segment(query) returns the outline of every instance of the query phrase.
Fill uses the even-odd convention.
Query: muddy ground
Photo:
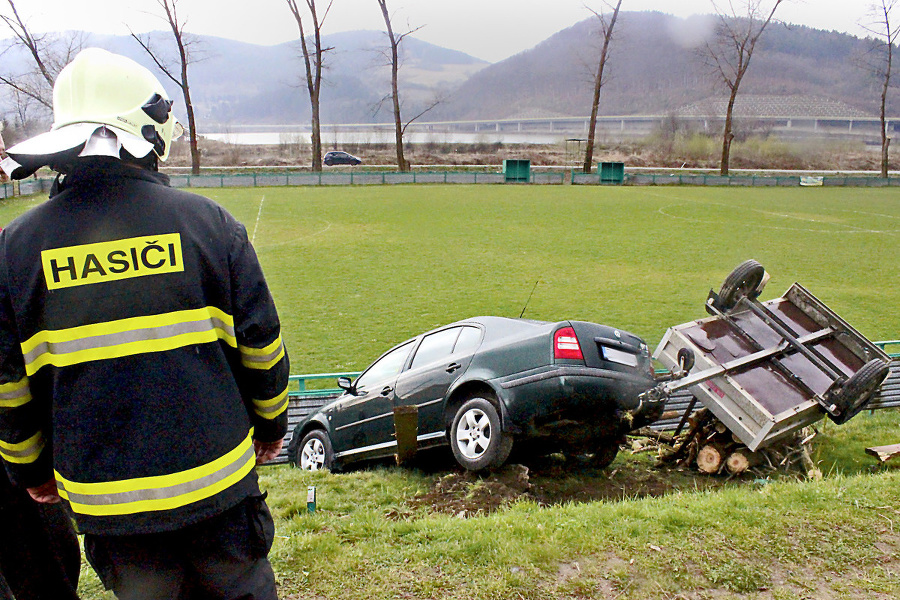
[[[607,469],[595,469],[576,459],[559,454],[522,461],[514,461],[489,474],[472,473],[456,466],[451,457],[444,456],[435,451],[433,455],[417,459],[415,466],[438,477],[431,489],[411,502],[411,509],[450,514],[462,518],[487,514],[521,500],[532,501],[544,506],[558,505],[575,502],[608,501],[661,496],[681,490],[704,490],[736,485],[761,485],[761,478],[759,473],[747,473],[736,477],[704,475],[693,469],[668,465],[659,465],[655,447],[633,448],[627,445]]]

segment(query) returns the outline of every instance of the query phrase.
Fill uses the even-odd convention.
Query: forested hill
[[[298,42],[267,46],[250,44],[209,36],[191,36],[194,60],[189,68],[189,81],[198,121],[206,129],[213,125],[229,126],[308,123],[310,112],[301,50]],[[322,123],[362,123],[391,120],[389,102],[379,109],[379,104],[390,92],[390,72],[385,53],[387,46],[386,34],[378,31],[355,31],[323,36],[323,46],[334,48],[325,57],[325,79],[321,93]],[[436,94],[447,94],[488,63],[460,52],[440,47],[409,37],[403,41],[402,85],[406,99],[412,107],[430,102]],[[135,40],[127,36],[107,36],[88,34],[85,45],[99,47],[131,57],[158,73],[152,62]],[[153,48],[175,66],[174,46],[170,33],[152,32],[149,36]],[[27,70],[28,62],[23,54],[10,53],[5,56],[0,68],[14,72]],[[176,102],[175,112],[183,117],[184,112],[178,87],[160,75],[160,79]]]
[[[700,54],[706,37],[712,33],[712,17],[679,18],[659,13],[622,13],[616,27],[601,100],[601,115],[664,114],[701,99],[727,94],[723,85]],[[584,116],[590,113],[592,86],[600,44],[595,17],[558,33],[532,49],[481,70],[462,85],[438,114],[445,119],[504,118],[550,115]],[[848,35],[774,23],[764,34],[754,54],[740,93],[758,95],[797,95],[829,98],[876,115],[880,83],[862,63],[872,60],[871,42]],[[900,101],[892,102],[893,114],[900,113]]]
[[[592,17],[556,34],[531,49],[493,65],[467,55],[407,37],[402,46],[401,88],[405,117],[410,119],[437,97],[443,98],[437,108],[423,117],[424,121],[588,115],[599,44],[596,18]],[[699,53],[712,29],[712,17],[679,18],[654,12],[620,14],[601,102],[602,115],[667,114],[689,104],[724,94],[724,88]],[[198,35],[190,77],[197,117],[203,128],[274,124],[308,124],[310,112],[298,42],[264,46]],[[740,93],[759,96],[786,95],[831,99],[872,115],[877,114],[880,82],[863,67],[871,42],[839,33],[773,24],[763,35]],[[385,57],[386,35],[378,31],[360,31],[326,35],[324,41],[329,48],[321,99],[323,124],[390,121],[390,102],[377,107],[389,95],[389,71]],[[152,68],[152,63],[132,38],[91,35],[87,43],[125,54]],[[25,57],[7,53],[0,69],[15,70]],[[151,34],[155,48],[172,47],[171,36],[159,32]],[[900,102],[893,100],[888,112],[900,115]],[[174,98],[181,100],[173,83],[165,83]],[[183,115],[182,102],[176,102],[176,112]]]

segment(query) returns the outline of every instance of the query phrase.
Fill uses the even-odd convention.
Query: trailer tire
[[[846,381],[842,387],[835,393],[831,400],[841,410],[837,416],[829,414],[829,418],[837,424],[843,424],[862,410],[868,404],[890,372],[890,365],[879,359],[872,359]]]
[[[765,269],[757,260],[750,259],[740,264],[727,276],[713,305],[718,310],[724,312],[734,307],[743,296],[751,300],[755,299],[760,293],[760,286],[765,276]]]
[[[677,358],[678,364],[684,373],[689,373],[695,365],[696,358],[694,353],[690,348],[684,347],[685,348],[680,348],[677,354]]]

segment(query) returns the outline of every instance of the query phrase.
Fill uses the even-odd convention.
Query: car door
[[[419,441],[426,442],[431,439],[442,439],[446,429],[443,417],[443,402],[452,384],[466,371],[481,340],[482,333],[480,328],[471,326],[455,326],[426,335],[417,348],[408,370],[401,374],[396,384],[395,401],[397,405],[414,405],[418,407]]]
[[[333,433],[333,444],[336,458],[351,459],[393,454],[394,437],[393,412],[396,380],[404,366],[414,345],[411,341],[388,352],[371,365],[354,383],[354,394],[348,393],[336,404],[332,419]]]

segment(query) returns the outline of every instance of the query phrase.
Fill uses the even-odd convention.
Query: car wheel
[[[331,470],[333,463],[333,451],[330,439],[327,433],[320,429],[315,429],[306,434],[300,443],[295,449],[295,453],[289,457],[292,463],[300,469],[314,471]]]
[[[467,470],[476,471],[499,467],[506,461],[512,449],[512,437],[501,429],[500,419],[496,408],[488,399],[476,396],[465,402],[456,414],[451,427],[450,440],[453,454],[458,463]]]
[[[752,300],[758,296],[758,289],[765,276],[765,269],[760,263],[754,260],[747,260],[734,269],[725,280],[718,295],[718,299],[714,306],[719,310],[724,312],[734,307],[742,297],[747,297]]]
[[[889,365],[880,359],[873,359],[865,364],[862,368],[849,378],[831,399],[832,403],[838,406],[841,413],[837,416],[828,416],[836,423],[841,425],[864,409],[887,377],[890,371]]]
[[[604,469],[611,465],[615,459],[619,451],[619,445],[618,441],[611,441],[601,445],[595,450],[590,462],[591,466],[597,469]]]

